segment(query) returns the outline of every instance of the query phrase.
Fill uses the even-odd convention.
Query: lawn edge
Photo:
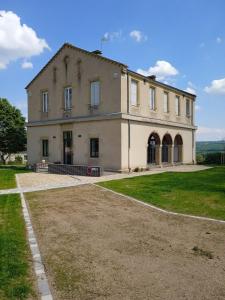
[[[223,220],[211,218],[200,216],[191,215],[187,214],[179,213],[171,211],[166,210],[158,207],[152,204],[147,203],[143,201],[127,195],[120,193],[108,188],[102,186],[99,184],[104,183],[102,182],[99,183],[93,183],[92,185],[96,186],[104,190],[109,191],[119,196],[121,196],[126,198],[129,200],[156,210],[160,212],[168,215],[179,216],[190,218],[198,220],[215,222],[223,224],[225,224],[225,220]]]
[[[37,287],[41,300],[53,300],[53,299],[49,286],[47,277],[43,263],[38,245],[33,228],[28,208],[26,202],[24,194],[20,189],[19,193],[21,201],[22,211],[25,224],[26,230],[27,235],[26,235],[29,245],[32,258],[32,261],[34,272],[36,276]],[[18,188],[21,189],[20,182],[19,183],[19,178],[16,173],[15,175],[16,183]]]

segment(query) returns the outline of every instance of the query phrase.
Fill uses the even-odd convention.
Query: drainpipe
[[[127,109],[128,121],[127,119],[128,123],[128,169],[129,173],[131,171],[130,164],[130,122],[129,118],[130,108],[130,100],[129,85],[129,75],[127,72]]]

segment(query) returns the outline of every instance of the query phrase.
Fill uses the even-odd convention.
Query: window
[[[149,98],[150,104],[150,108],[151,110],[155,110],[156,109],[155,96],[155,88],[150,87],[149,91],[149,95],[150,99]]]
[[[131,80],[131,105],[136,106],[137,106],[138,102],[138,85],[137,81],[133,80]]]
[[[46,91],[44,92],[42,92],[42,112],[48,112],[48,92]]]
[[[186,99],[186,116],[189,117],[191,116],[190,105],[190,100],[188,99]]]
[[[68,87],[64,89],[64,106],[65,110],[71,110],[72,106],[72,87]]]
[[[90,157],[94,158],[98,158],[99,156],[99,139],[97,138],[91,138],[90,141]]]
[[[167,92],[164,92],[163,98],[164,96],[163,101],[163,105],[164,113],[168,113],[169,111],[169,97]]]
[[[100,82],[98,81],[94,81],[92,82],[91,83],[91,104],[92,108],[94,106],[98,106],[100,102]]]
[[[180,114],[180,97],[179,96],[175,96],[175,111],[177,116],[181,115]]]
[[[49,155],[49,148],[48,150],[49,146],[48,148],[49,144],[48,146],[48,141],[49,140],[46,139],[42,140],[42,156],[44,157],[48,157]]]

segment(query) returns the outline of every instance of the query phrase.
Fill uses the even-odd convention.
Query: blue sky
[[[221,0],[208,1],[198,0],[181,1],[175,0],[162,0],[154,1],[150,0],[134,1],[130,0],[94,1],[89,0],[83,1],[54,1],[0,0],[0,48],[0,97],[6,97],[26,114],[26,94],[24,88],[27,84],[64,42],[69,42],[79,47],[89,50],[99,49],[101,45],[101,38],[105,37],[103,44],[103,55],[126,63],[130,69],[147,74],[154,72],[160,80],[182,89],[194,90],[197,94],[196,123],[199,127],[198,140],[214,140],[225,138],[225,1]]]

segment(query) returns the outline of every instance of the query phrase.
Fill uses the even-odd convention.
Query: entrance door
[[[73,160],[73,156],[72,141],[72,131],[64,131],[63,134],[63,160],[64,164],[72,164]]]

